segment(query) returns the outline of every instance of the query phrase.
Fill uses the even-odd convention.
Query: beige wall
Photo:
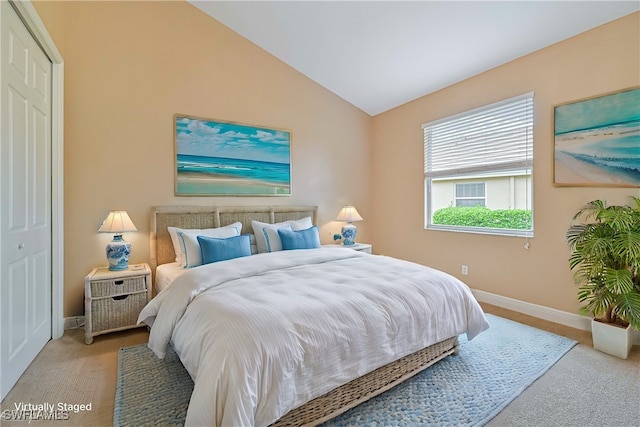
[[[628,195],[640,196],[638,189],[553,187],[553,171],[552,106],[640,84],[640,13],[636,13],[504,65],[374,117],[373,178],[374,243],[377,252],[408,259],[441,269],[462,278],[473,288],[544,306],[575,313],[577,309],[576,290],[568,265],[569,253],[563,237],[572,217],[579,208],[592,199],[603,198],[612,204],[629,202]],[[528,250],[524,249],[524,239],[518,238],[423,230],[423,138],[421,124],[521,94],[535,91],[534,156],[534,219],[535,235]],[[460,276],[461,264],[469,265],[469,276]]]
[[[339,230],[341,224],[333,222],[343,204],[354,204],[365,219],[359,226],[359,240],[369,241],[371,220],[369,171],[371,154],[372,118],[302,75],[185,2],[33,2],[65,59],[65,145],[64,170],[65,266],[64,316],[83,314],[83,279],[94,267],[106,265],[104,247],[111,236],[98,234],[96,229],[111,209],[127,210],[139,231],[125,234],[124,238],[132,243],[131,263],[149,261],[149,214],[152,206],[188,204],[207,205],[318,205],[323,241],[330,242],[330,235]],[[292,197],[174,197],[174,160],[173,117],[175,113],[292,130]]]
[[[459,275],[461,263],[470,266],[466,282],[474,288],[570,312],[577,311],[576,290],[567,266],[568,251],[563,238],[573,213],[590,199],[605,198],[611,203],[625,203],[629,194],[639,195],[638,190],[603,188],[562,188],[552,186],[552,106],[558,104],[640,84],[640,14],[631,15],[371,118],[184,2],[34,2],[65,60],[65,316],[82,314],[83,278],[95,266],[105,265],[104,246],[110,237],[95,232],[110,209],[127,209],[140,231],[124,235],[133,244],[132,263],[149,260],[149,209],[155,205],[200,204],[318,204],[325,242],[340,224],[330,222],[344,203],[355,204],[366,221],[359,223],[359,240],[372,242],[376,252],[423,263]],[[523,239],[423,230],[422,123],[531,91],[535,91],[534,194],[535,237],[526,251]],[[293,196],[284,198],[189,198],[174,196],[173,170],[174,166],[172,115],[176,113],[289,129],[293,132]]]

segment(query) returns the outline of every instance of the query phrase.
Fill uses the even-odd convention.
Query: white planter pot
[[[632,329],[630,325],[626,328],[627,329],[592,320],[591,324],[592,328],[592,335],[594,348],[602,352],[621,358],[626,359],[632,346]]]

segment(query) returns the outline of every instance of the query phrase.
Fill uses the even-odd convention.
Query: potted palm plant
[[[566,234],[566,240],[571,250],[570,267],[574,274],[574,281],[579,285],[578,300],[586,305],[581,307],[581,313],[592,316],[592,333],[595,349],[623,358],[628,356],[632,343],[632,329],[640,330],[640,199],[631,196],[633,206],[628,205],[608,206],[601,200],[594,200],[577,212],[569,229]]]

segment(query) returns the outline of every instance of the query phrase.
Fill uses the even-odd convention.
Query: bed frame
[[[452,337],[447,339],[381,367],[304,404],[286,414],[271,426],[289,426],[316,425],[336,417],[363,402],[388,390],[432,365],[449,355],[458,353],[457,337]],[[275,223],[290,220],[295,220],[310,216],[314,224],[317,224],[317,206],[245,206],[241,207],[187,206],[161,206],[152,208],[151,219],[151,265],[154,275],[156,266],[175,261],[175,254],[167,226],[183,228],[210,228],[223,226],[240,221],[243,225],[243,232],[252,231],[251,221],[255,220],[268,223]]]

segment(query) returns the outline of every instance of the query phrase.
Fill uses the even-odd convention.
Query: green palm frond
[[[593,292],[593,288],[585,287],[579,288],[578,294],[578,301],[587,305],[583,306],[582,311],[596,317],[600,318],[604,316],[615,301],[615,296],[607,292]]]
[[[612,206],[603,210],[599,213],[598,218],[601,222],[609,224],[613,229],[622,231],[631,229],[634,223],[634,219],[631,213],[634,210],[628,206]]]
[[[605,268],[605,280],[604,282],[607,289],[613,294],[618,294],[623,295],[632,292],[634,287],[630,271],[626,269],[622,269],[618,270],[610,268]]]
[[[583,208],[574,215],[573,219],[575,220],[582,217],[586,220],[595,219],[598,217],[599,212],[606,208],[606,203],[601,200],[595,200],[590,202]]]
[[[578,243],[579,243],[583,240],[588,233],[586,229],[591,225],[587,224],[575,224],[570,227],[565,236],[568,244],[572,250]]]
[[[614,256],[620,258],[625,264],[638,266],[640,263],[640,231],[630,231],[627,233],[622,233],[616,237],[612,243],[612,248]]]
[[[569,261],[569,265],[571,270],[575,269],[583,262],[583,258],[580,254],[576,252],[572,252]]]
[[[606,260],[613,253],[613,238],[612,234],[604,232],[599,233],[594,233],[591,237],[591,239],[583,241],[576,249],[587,258]]]
[[[616,312],[617,316],[631,324],[633,328],[640,330],[640,292],[631,292],[619,296],[616,302]]]

